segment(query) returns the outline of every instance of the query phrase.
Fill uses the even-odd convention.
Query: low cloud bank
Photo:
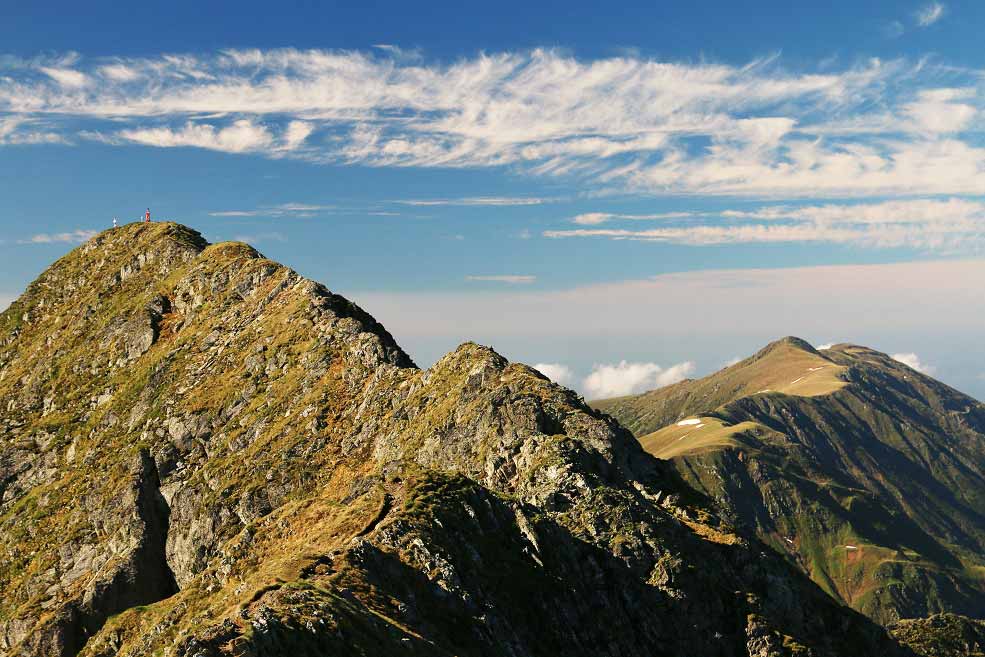
[[[928,364],[921,361],[920,357],[915,353],[910,352],[906,353],[895,353],[891,355],[893,359],[902,363],[917,371],[927,375],[933,375],[936,370],[934,366]]]
[[[574,388],[590,399],[613,397],[634,394],[676,383],[690,376],[695,371],[695,364],[690,361],[680,363],[664,368],[653,362],[630,362],[624,360],[613,364],[596,364],[589,375],[579,380],[571,367],[557,363],[537,363],[534,367],[556,383]]]
[[[695,366],[691,361],[679,363],[665,369],[653,362],[628,362],[624,360],[616,364],[596,365],[590,375],[583,380],[583,388],[588,398],[606,398],[633,394],[679,382],[694,372]]]

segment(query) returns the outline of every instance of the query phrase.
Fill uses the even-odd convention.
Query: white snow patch
[[[686,419],[678,422],[676,426],[686,426],[699,425],[701,424],[701,420],[697,418]]]
[[[848,550],[855,550],[859,549],[855,546],[851,545],[845,545],[844,547]]]
[[[800,381],[804,379],[804,377],[802,376],[791,382],[791,385],[795,384]]]

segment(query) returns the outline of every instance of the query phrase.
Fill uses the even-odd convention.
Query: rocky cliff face
[[[426,371],[418,370],[385,330],[361,309],[239,243],[207,245],[196,232],[175,224],[138,224],[107,231],[53,265],[0,318],[0,591],[0,655],[313,655],[317,654],[580,655],[817,655],[904,654],[879,627],[838,604],[767,547],[718,519],[670,467],[646,454],[628,431],[526,366],[510,363],[488,348],[466,343]]]
[[[599,403],[603,409],[643,430],[660,427],[639,438],[650,452],[670,460],[689,483],[715,499],[724,516],[755,531],[834,596],[883,623],[948,611],[977,616],[985,614],[985,419],[984,405],[869,348],[842,344],[819,353],[801,340],[787,339],[771,345],[752,358],[699,381],[692,381],[637,397]],[[764,382],[764,372],[777,380]]]

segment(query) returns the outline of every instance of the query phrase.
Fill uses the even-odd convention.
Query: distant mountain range
[[[754,356],[700,380],[690,380],[636,396],[592,402],[636,433],[646,452],[671,461],[685,481],[715,500],[717,508],[730,520],[747,527],[798,566],[831,595],[883,624],[945,611],[985,616],[985,405],[881,353],[865,347],[843,344],[819,351],[798,338],[785,338],[767,346]]]
[[[605,408],[637,410],[626,421],[646,435],[644,446],[673,460],[655,459],[624,427],[536,371],[466,342],[427,370],[418,369],[386,330],[361,308],[240,243],[208,244],[197,232],[176,223],[132,224],[101,233],[48,268],[0,318],[0,655],[26,657],[421,655],[494,656],[890,656],[975,647],[980,626],[960,616],[939,616],[885,628],[839,602],[839,597],[880,620],[906,611],[967,610],[980,598],[974,575],[980,552],[981,405],[865,349],[843,346],[821,355],[799,341],[786,340],[718,376],[719,383],[687,383],[652,395],[654,407],[624,399]]]

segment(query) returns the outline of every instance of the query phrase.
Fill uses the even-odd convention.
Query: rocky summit
[[[102,233],[54,264],[0,317],[0,654],[7,656],[433,655],[804,656],[910,655],[882,627],[838,602],[764,542],[715,513],[712,499],[685,484],[673,463],[650,456],[627,429],[527,366],[508,362],[489,348],[466,343],[426,370],[419,370],[382,326],[356,305],[240,243],[209,244],[196,232],[175,223],[131,224]]]
[[[698,381],[687,381],[641,395],[593,403],[633,428],[646,450],[672,463],[687,482],[716,501],[718,512],[733,523],[751,529],[836,598],[884,624],[947,612],[985,618],[985,405],[873,349],[845,343],[820,351],[798,338],[786,338],[769,345],[754,356]],[[909,627],[936,627],[926,623]]]

